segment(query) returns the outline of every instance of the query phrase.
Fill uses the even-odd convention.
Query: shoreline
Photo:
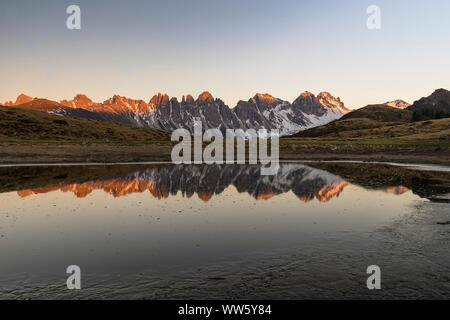
[[[280,160],[279,164],[303,164],[309,166],[314,166],[314,164],[349,164],[360,165],[358,164],[367,165],[365,164],[392,166],[413,170],[421,171],[444,172],[450,172],[450,166],[445,165],[421,163],[393,162],[368,161],[350,160]],[[149,161],[145,162],[79,162],[69,163],[71,162],[64,163],[60,162],[48,163],[0,163],[0,168],[39,167],[72,167],[79,166],[77,167],[86,166],[139,166],[156,165],[160,166],[173,165],[178,165],[168,161]],[[235,163],[225,163],[222,165],[238,165]],[[208,164],[209,163],[203,163],[199,165]],[[196,165],[193,162],[192,165]]]
[[[91,145],[69,144],[8,144],[2,143],[0,147],[0,165],[34,165],[57,164],[63,165],[112,164],[126,163],[133,164],[171,162],[171,146],[166,144],[132,145],[90,144]],[[359,145],[316,145],[310,144],[298,145],[280,144],[279,161],[348,161],[417,164],[439,165],[450,166],[450,147],[445,147],[433,145],[427,146]]]

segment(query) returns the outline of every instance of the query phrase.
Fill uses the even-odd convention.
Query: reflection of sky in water
[[[339,177],[320,170],[313,170],[292,176],[285,170],[286,175],[273,179],[262,188],[262,180],[256,186],[235,179],[240,175],[231,175],[231,182],[212,189],[218,192],[207,199],[198,194],[208,187],[200,182],[174,186],[177,177],[159,176],[150,170],[146,173],[154,178],[153,185],[161,188],[156,194],[165,194],[167,186],[170,193],[160,198],[147,187],[141,175],[132,173],[139,183],[134,185],[131,180],[106,178],[69,184],[7,192],[0,195],[1,206],[0,211],[0,249],[3,258],[0,267],[0,280],[10,284],[16,279],[35,278],[39,281],[65,281],[65,268],[71,264],[77,264],[91,277],[109,275],[113,278],[147,272],[159,275],[231,260],[245,261],[249,255],[287,249],[297,252],[321,250],[355,250],[365,242],[371,232],[390,223],[397,218],[411,213],[413,206],[426,201],[403,187],[375,190],[369,190],[347,182]],[[329,190],[333,195],[322,199],[318,196],[321,190]],[[270,197],[263,197],[269,190],[277,194]],[[313,195],[312,199],[304,199],[304,193]],[[187,190],[196,191],[188,198]],[[247,182],[254,183],[254,177]],[[188,177],[182,176],[184,182]]]
[[[296,245],[302,242],[320,242],[320,236],[338,235],[342,232],[368,231],[400,214],[408,213],[408,206],[419,197],[407,193],[399,197],[382,191],[368,191],[350,184],[341,195],[328,202],[313,201],[306,203],[302,202],[291,192],[279,195],[269,200],[258,200],[244,193],[238,193],[233,186],[206,202],[196,197],[188,199],[179,194],[160,201],[148,193],[135,193],[125,197],[115,198],[99,189],[83,198],[77,198],[69,193],[58,191],[20,199],[16,192],[0,195],[3,206],[0,211],[1,233],[6,237],[1,240],[3,267],[10,271],[27,270],[31,262],[36,265],[38,271],[57,269],[73,260],[100,270],[112,268],[139,268],[148,263],[149,268],[160,268],[167,265],[176,266],[214,260],[227,255],[244,255],[249,252]]]

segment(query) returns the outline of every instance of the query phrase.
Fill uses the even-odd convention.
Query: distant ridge
[[[401,109],[405,109],[412,105],[411,104],[403,100],[399,99],[396,100],[384,103],[385,105]]]
[[[412,121],[412,112],[408,110],[404,110],[400,108],[393,108],[389,106],[385,105],[368,105],[368,106],[358,109],[344,115],[341,119],[342,120],[361,118],[374,120],[378,122],[408,122]]]
[[[14,106],[22,104],[33,100],[33,98],[24,94],[20,94],[16,99],[16,101],[15,102],[9,101],[4,103],[5,106]]]
[[[443,89],[436,89],[430,96],[422,98],[415,102],[409,107],[407,109],[413,112],[413,120],[418,121],[433,119],[450,118],[450,91]]]

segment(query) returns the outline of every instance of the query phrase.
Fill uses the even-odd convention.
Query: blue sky
[[[419,1],[415,0],[378,1],[350,0],[283,1],[249,0],[171,0],[151,1],[91,0],[87,1],[43,0],[1,0],[0,5],[0,40],[2,44],[0,54],[0,101],[12,100],[20,93],[60,100],[82,92],[97,101],[102,101],[115,94],[148,100],[158,91],[178,97],[189,93],[196,96],[206,89],[233,108],[239,99],[246,100],[258,92],[267,92],[277,97],[291,101],[306,89],[315,93],[328,91],[342,99],[349,108],[356,108],[398,98],[411,102],[430,93],[437,88],[450,88],[450,0]],[[67,30],[66,25],[66,8],[73,3],[81,7],[81,30]],[[381,7],[381,30],[370,30],[366,28],[367,8],[371,3]]]

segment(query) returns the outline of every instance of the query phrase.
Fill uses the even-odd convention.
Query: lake
[[[258,165],[185,165],[151,164],[6,166],[0,168],[0,297],[6,299],[332,299],[350,298],[379,299],[450,298],[450,171],[446,168],[363,163],[292,163],[282,163],[276,176],[261,176]],[[77,264],[81,269],[82,290],[68,290],[66,286],[66,267]],[[381,270],[381,290],[369,290],[366,285],[369,265],[378,265]]]

